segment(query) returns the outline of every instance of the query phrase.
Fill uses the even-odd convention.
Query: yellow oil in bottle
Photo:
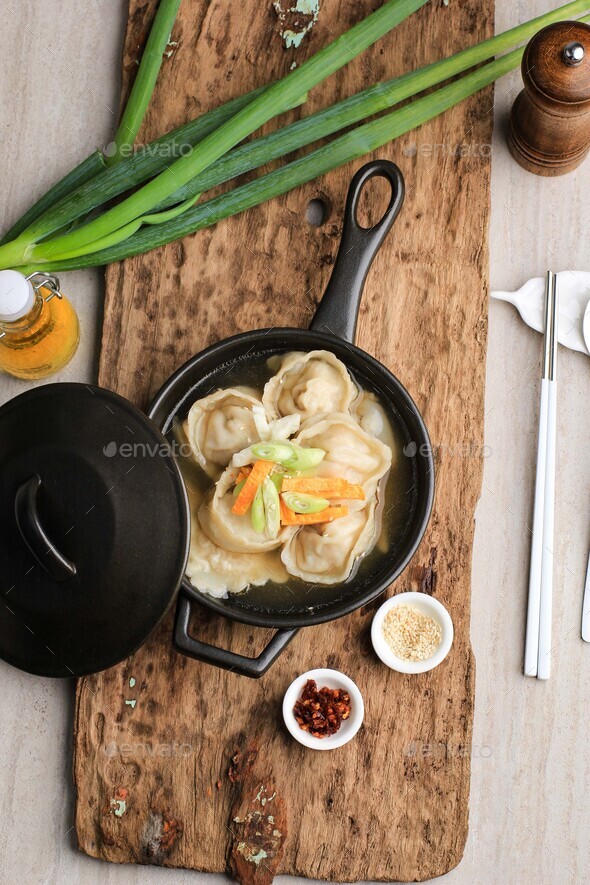
[[[48,286],[42,285],[27,296],[28,302],[20,301],[21,307],[12,314],[2,310],[2,281],[0,280],[0,356],[0,369],[16,377],[32,380],[43,378],[56,372],[65,366],[75,353],[79,340],[79,327],[77,315],[70,301],[50,282]],[[8,303],[20,285],[20,281],[16,280],[15,287],[11,288],[5,299]],[[15,271],[4,271],[0,274],[15,274]]]

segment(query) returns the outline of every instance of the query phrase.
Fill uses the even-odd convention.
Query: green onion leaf
[[[57,271],[102,265],[145,252],[230,217],[286,192],[372,151],[429,120],[476,92],[519,64],[523,53],[521,48],[428,95],[416,99],[413,103],[356,128],[309,154],[187,211],[178,218],[157,227],[145,227],[118,243],[110,225],[89,243],[84,239],[84,248],[64,249],[61,237],[47,243],[47,253],[32,248],[42,231],[27,231],[20,241],[0,244],[0,267],[17,267],[25,272],[42,269]],[[314,129],[313,138],[328,134],[352,123],[349,112],[358,120],[365,112],[369,117],[378,110],[373,102],[390,94],[392,100],[382,102],[384,107],[436,85],[529,37],[543,26],[560,19],[576,17],[588,9],[587,2],[576,0],[442,61],[371,88],[351,99],[362,104],[354,110],[348,100],[325,110],[329,117],[312,116],[305,121]],[[220,162],[229,164],[222,178],[267,162],[272,156],[283,155],[309,139],[292,138],[299,130],[288,127],[243,147],[257,154],[244,165],[240,147],[226,155]],[[150,211],[168,205],[168,201],[178,199],[184,186],[193,193],[196,175],[163,196],[164,186],[151,202]],[[198,179],[201,183],[211,164],[212,144],[208,142],[207,157],[200,157]],[[61,218],[52,218],[51,230],[61,229]],[[241,113],[253,111],[255,102],[248,102]],[[273,102],[280,96],[269,87]],[[127,161],[123,160],[108,171],[116,170]],[[97,248],[96,243],[110,243],[114,245]],[[63,258],[74,251],[77,257]],[[97,203],[105,202],[103,192]],[[34,218],[40,211],[31,211]],[[132,225],[123,232],[134,230]]]
[[[275,539],[279,533],[280,525],[280,502],[278,489],[268,476],[264,481],[262,487],[262,494],[264,507],[266,532],[269,538]]]
[[[113,143],[113,149],[106,158],[107,167],[119,161],[127,149],[133,146],[151,98],[180,5],[181,0],[161,0],[153,21],[135,79]]]
[[[55,197],[50,192],[24,216],[1,241],[0,245],[12,240],[26,230],[27,239],[39,241],[81,217],[87,216],[89,212],[149,179],[168,165],[171,157],[178,156],[182,151],[195,146],[198,142],[263,92],[265,87],[242,95],[206,113],[141,148],[106,169],[101,152],[96,152],[98,167],[77,184],[73,175],[62,180],[56,188]],[[174,204],[189,196],[194,196],[199,192],[192,184],[193,179],[155,207],[154,211]],[[215,176],[221,183],[224,175],[234,176],[224,163]],[[232,168],[248,168],[238,157],[236,166],[232,161]],[[182,190],[183,196],[175,197]]]
[[[282,498],[287,507],[294,512],[304,514],[318,513],[326,509],[330,506],[327,499],[322,498],[307,494],[295,492],[283,492]]]
[[[287,460],[282,462],[284,467],[290,470],[303,471],[318,466],[326,455],[325,451],[320,448],[305,448],[295,444],[291,444],[293,451],[292,457]]]
[[[466,70],[525,41],[544,26],[553,22],[577,17],[587,9],[587,0],[576,0],[442,60],[378,84],[274,132],[240,146],[225,155],[206,171],[160,202],[156,208],[174,204],[199,191],[207,189],[353,124]],[[98,151],[58,183],[14,225],[0,241],[0,246],[13,240],[26,229],[29,242],[37,241],[161,171],[183,146],[193,146],[206,135],[268,88],[264,87],[233,100],[168,133],[131,156],[123,159],[100,175],[105,168],[104,158]],[[46,224],[29,226],[45,213]],[[105,262],[94,259],[83,265]],[[79,188],[90,179],[94,179],[87,187]],[[130,245],[129,254],[136,254]],[[71,194],[71,199],[61,199]]]
[[[177,159],[148,183],[98,217],[89,221],[79,228],[54,240],[34,246],[21,240],[0,247],[0,264],[6,260],[9,266],[21,265],[29,261],[40,262],[49,259],[56,260],[85,246],[87,252],[91,252],[93,242],[101,240],[148,212],[174,192],[208,167],[233,147],[274,117],[282,113],[305,93],[347,64],[420,7],[426,4],[427,0],[390,0],[341,34],[287,75],[201,141],[195,149]]]
[[[106,169],[104,158],[100,151],[95,151],[55,184],[5,233],[0,241],[0,245],[10,242],[16,238],[46,212],[52,211],[53,207],[80,187],[97,178]]]
[[[280,493],[282,488],[283,480],[283,475],[279,473],[274,473],[269,476],[270,480],[274,485],[278,493]]]
[[[266,525],[265,512],[262,489],[259,485],[251,507],[251,518],[252,524],[256,532],[260,534],[264,533]]]
[[[261,460],[272,461],[276,463],[283,463],[293,457],[294,452],[294,448],[291,443],[273,442],[267,443],[259,443],[252,445],[251,450],[255,457]]]

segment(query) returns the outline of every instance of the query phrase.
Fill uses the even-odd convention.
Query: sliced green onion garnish
[[[294,443],[282,442],[271,442],[267,443],[257,443],[251,447],[252,454],[257,458],[277,463],[290,470],[305,470],[316,466],[323,460],[325,453],[324,449],[314,448],[304,448]]]
[[[243,488],[246,481],[246,478],[237,483],[233,491],[233,495],[234,497],[238,497],[240,493]]]
[[[289,509],[297,513],[306,514],[321,512],[329,507],[329,500],[303,493],[291,492],[283,492],[282,497],[283,501]]]
[[[252,524],[256,532],[260,534],[264,533],[266,525],[264,503],[263,499],[262,488],[259,486],[252,504],[251,511],[251,516]]]
[[[259,443],[252,445],[251,450],[255,457],[262,460],[271,461],[278,463],[283,463],[293,457],[294,451],[294,447],[291,443],[275,442]]]
[[[278,473],[272,473],[269,478],[274,485],[278,493],[280,493],[282,488],[283,480],[283,475]]]
[[[265,526],[268,537],[273,539],[277,537],[280,527],[280,503],[279,494],[275,485],[268,476],[262,486],[262,494],[265,516]]]
[[[304,448],[292,443],[293,455],[287,460],[282,462],[284,467],[290,470],[304,470],[318,466],[325,456],[325,450],[318,448]]]

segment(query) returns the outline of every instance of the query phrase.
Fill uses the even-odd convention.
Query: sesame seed
[[[424,614],[413,606],[403,604],[391,608],[385,616],[382,627],[382,633],[387,643],[395,655],[402,660],[411,661],[424,661],[432,656],[442,641],[442,631],[440,623],[433,618]]]

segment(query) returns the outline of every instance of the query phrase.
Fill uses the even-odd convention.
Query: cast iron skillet
[[[148,414],[164,433],[169,432],[175,417],[184,418],[192,403],[220,386],[220,371],[231,371],[241,359],[257,354],[262,362],[277,353],[328,349],[344,362],[363,386],[373,389],[402,426],[414,459],[414,506],[403,535],[374,572],[364,572],[334,590],[334,596],[322,605],[309,609],[305,605],[274,608],[250,603],[251,591],[219,600],[197,590],[184,578],[177,606],[174,642],[178,650],[190,656],[251,677],[262,676],[301,627],[329,621],[347,614],[375,599],[399,576],[414,555],[428,523],[434,494],[434,468],[429,437],[420,413],[406,389],[386,367],[354,344],[357,318],[364,282],[373,259],[400,211],[404,196],[404,184],[401,172],[392,162],[381,160],[364,165],[352,179],[346,203],[342,238],[331,278],[309,330],[290,328],[263,329],[233,336],[208,348],[184,364],[162,387],[151,404]],[[251,658],[209,645],[190,636],[188,630],[193,601],[227,617],[247,624],[278,629],[258,658]],[[391,198],[383,219],[370,229],[361,228],[357,220],[358,201],[366,182],[375,176],[384,177],[391,184]],[[249,384],[245,377],[240,383]]]

